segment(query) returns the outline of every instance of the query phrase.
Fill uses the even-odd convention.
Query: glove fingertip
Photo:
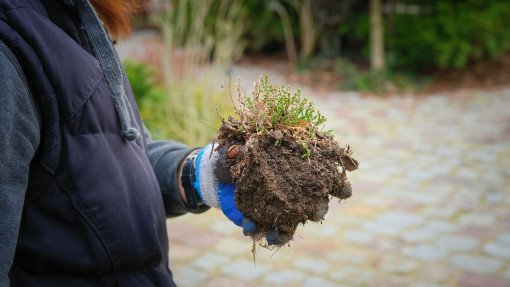
[[[293,238],[286,233],[282,233],[278,234],[276,231],[272,231],[266,234],[266,239],[269,245],[283,245],[290,241]]]
[[[240,227],[242,227],[242,223],[244,219],[244,217],[240,212],[239,214],[235,214],[228,218],[233,222],[233,223]]]
[[[246,235],[254,235],[258,233],[258,229],[257,224],[253,221],[247,218],[245,218],[243,222],[243,233]]]

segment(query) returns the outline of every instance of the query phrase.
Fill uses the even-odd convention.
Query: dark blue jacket
[[[173,286],[172,275],[168,267],[168,243],[162,194],[165,202],[175,202],[175,167],[189,150],[187,147],[179,146],[180,152],[169,158],[170,151],[157,142],[146,143],[143,136],[131,142],[126,140],[120,134],[121,124],[107,83],[97,60],[94,56],[75,9],[61,5],[52,0],[41,1],[27,0],[0,0],[0,39],[7,44],[20,63],[39,108],[42,120],[41,139],[36,157],[30,163],[29,178],[14,260],[9,275],[12,286]],[[126,94],[138,126],[142,126],[130,88],[125,84]],[[187,212],[180,201],[172,211],[166,211],[170,216]],[[159,164],[170,169],[158,169]],[[149,157],[143,147],[148,147]]]

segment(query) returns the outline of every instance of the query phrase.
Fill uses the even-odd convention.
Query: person
[[[191,148],[179,142],[153,140],[141,121],[128,81],[109,37],[127,29],[135,2],[124,0],[0,0],[0,275],[0,286],[175,286],[168,264],[168,241],[165,219],[190,212],[200,214],[212,207],[218,208],[247,234],[258,232],[256,224],[244,218],[234,203],[235,186],[227,171],[218,168],[218,152],[211,145],[201,148]],[[282,244],[279,234],[266,233],[269,244]]]

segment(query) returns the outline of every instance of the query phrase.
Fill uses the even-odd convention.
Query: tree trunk
[[[287,53],[290,62],[294,68],[297,64],[297,53],[296,51],[290,18],[285,8],[280,2],[276,1],[270,1],[268,8],[275,10],[280,17],[282,22],[285,41],[286,45]]]
[[[374,72],[378,72],[383,71],[385,67],[384,54],[384,33],[382,17],[381,0],[370,0],[370,60],[371,70]]]

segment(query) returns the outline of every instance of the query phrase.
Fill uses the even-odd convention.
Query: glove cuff
[[[193,210],[198,210],[199,206],[200,198],[198,190],[194,187],[195,177],[196,179],[197,158],[198,154],[201,150],[197,149],[187,156],[184,162],[181,173],[181,182],[186,198],[188,207]]]
[[[202,200],[206,205],[217,208],[221,208],[220,207],[218,192],[218,183],[216,177],[214,173],[216,158],[219,154],[213,150],[213,145],[209,144],[201,150],[198,156],[197,163],[196,178],[194,184],[195,189],[197,190]]]

